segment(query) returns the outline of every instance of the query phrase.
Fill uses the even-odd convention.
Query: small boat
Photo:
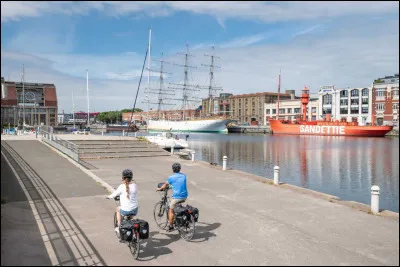
[[[189,146],[187,141],[181,139],[176,135],[175,134],[175,138],[172,133],[168,132],[165,132],[161,133],[156,134],[158,135],[145,136],[143,137],[147,140],[152,143],[156,144],[162,148],[171,149],[169,148],[174,147],[174,149],[181,149],[186,148]]]

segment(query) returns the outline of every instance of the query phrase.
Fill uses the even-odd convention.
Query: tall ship
[[[394,128],[391,126],[378,126],[374,125],[374,117],[372,114],[372,124],[368,126],[361,126],[356,119],[352,122],[342,121],[333,121],[330,116],[330,114],[327,114],[324,120],[311,121],[307,121],[307,106],[309,102],[309,90],[306,86],[302,91],[301,99],[302,107],[302,118],[294,121],[287,120],[273,119],[269,119],[271,134],[278,134],[301,135],[339,136],[353,136],[376,137],[383,137]],[[278,101],[278,110],[279,108],[279,99]]]
[[[189,69],[196,67],[188,65],[188,58],[193,55],[189,54],[187,43],[186,46],[186,52],[181,54],[185,56],[185,61],[184,65],[173,64],[173,65],[184,67],[184,79],[183,84],[173,83],[169,83],[170,87],[164,88],[164,72],[163,67],[166,62],[162,59],[160,60],[161,66],[159,71],[155,71],[160,74],[160,79],[159,88],[155,89],[150,89],[150,58],[148,62],[148,84],[146,96],[147,98],[147,103],[157,104],[157,109],[160,115],[163,106],[175,104],[167,102],[170,100],[177,100],[181,102],[181,107],[179,111],[181,114],[178,119],[166,119],[159,115],[157,119],[147,119],[147,129],[152,131],[193,132],[227,132],[227,125],[231,120],[224,116],[205,118],[200,117],[202,116],[187,116],[186,114],[189,108],[189,102],[200,103],[201,99],[192,95],[192,92],[198,92],[203,89],[208,89],[209,96],[211,100],[215,91],[223,89],[221,88],[213,86],[214,76],[214,59],[216,58],[213,51],[212,55],[204,55],[211,57],[211,64],[203,66],[210,66],[210,82],[209,86],[189,85]],[[156,102],[150,102],[149,94],[155,94],[159,97]],[[177,95],[177,91],[182,91],[182,98],[173,98]],[[149,46],[148,50],[150,51],[151,37],[151,31],[150,29],[149,40]]]

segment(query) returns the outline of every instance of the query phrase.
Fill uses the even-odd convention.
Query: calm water
[[[297,136],[250,134],[224,134],[190,133],[188,141],[191,148],[196,150],[196,158],[208,162],[215,162],[221,166],[223,155],[228,155],[228,167],[273,179],[273,169],[276,164],[280,167],[280,181],[337,196],[344,200],[352,200],[370,205],[370,189],[372,185],[377,185],[381,188],[380,203],[380,208],[399,212],[399,138],[375,138],[308,136]]]

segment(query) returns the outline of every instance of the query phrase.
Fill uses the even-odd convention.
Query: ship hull
[[[213,119],[209,120],[197,120],[179,121],[157,120],[149,120],[148,126],[148,130],[159,131],[169,131],[200,132],[227,132],[227,124],[232,120],[226,119]]]
[[[317,123],[293,124],[285,124],[278,120],[270,120],[269,123],[270,123],[271,133],[276,134],[301,135],[308,135],[331,136],[351,136],[374,137],[383,137],[394,128],[391,126],[365,126],[339,125],[327,123],[321,124]]]

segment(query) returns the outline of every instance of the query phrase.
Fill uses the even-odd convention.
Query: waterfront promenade
[[[333,197],[286,185],[275,186],[259,177],[237,171],[223,171],[206,163],[181,160],[174,156],[166,157],[88,160],[94,169],[89,170],[77,166],[71,160],[61,156],[53,149],[31,137],[26,140],[2,140],[2,152],[18,173],[37,210],[36,218],[45,226],[23,239],[10,239],[22,232],[9,223],[3,226],[3,220],[8,220],[22,198],[2,205],[2,263],[24,263],[24,256],[31,251],[17,249],[20,244],[36,247],[36,256],[52,264],[95,265],[395,265],[399,266],[399,217],[394,215],[375,216],[343,204]],[[199,222],[192,242],[180,240],[177,233],[167,233],[158,229],[153,220],[153,208],[160,196],[155,190],[158,183],[166,180],[171,173],[172,162],[180,162],[184,173],[188,175],[189,203],[200,210]],[[113,187],[119,186],[121,170],[131,168],[139,188],[139,217],[150,222],[150,239],[144,240],[138,261],[133,260],[126,245],[118,243],[112,228],[112,215],[115,208],[114,202],[104,198],[108,193],[99,182],[92,179],[97,176]],[[3,171],[4,161],[2,157],[2,179],[13,179],[12,169]],[[30,227],[34,228],[35,220],[30,220]],[[24,227],[29,223],[28,217]],[[12,218],[18,220],[19,215]]]

